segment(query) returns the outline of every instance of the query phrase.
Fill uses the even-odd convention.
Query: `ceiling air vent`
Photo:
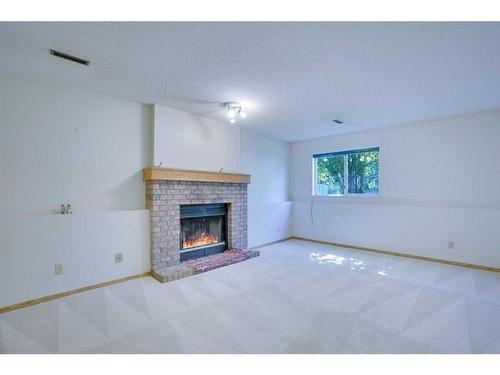
[[[83,65],[88,66],[90,63],[90,61],[83,58],[78,57],[64,53],[63,52],[51,49],[50,52],[51,55],[60,58],[77,63]]]

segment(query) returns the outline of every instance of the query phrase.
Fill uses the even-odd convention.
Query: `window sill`
[[[313,194],[313,197],[332,198],[348,198],[352,197],[367,198],[379,198],[382,196],[379,194],[361,194],[333,195],[327,195]]]
[[[382,199],[381,195],[379,194],[350,194],[346,195],[312,195],[312,198],[317,201],[347,201],[351,200],[360,201],[364,199],[368,200],[369,201],[378,199]]]

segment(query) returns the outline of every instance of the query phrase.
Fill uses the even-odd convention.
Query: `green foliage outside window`
[[[356,194],[378,194],[379,178],[379,150],[375,151],[357,151],[350,153],[349,152],[338,155],[333,154],[329,155],[315,157],[315,166],[316,174],[315,178],[316,190],[316,195],[333,195]]]
[[[344,178],[345,170],[344,166],[345,160],[344,156],[329,156],[327,157],[321,157],[316,160],[316,175],[317,191],[321,195],[340,195],[344,194]]]

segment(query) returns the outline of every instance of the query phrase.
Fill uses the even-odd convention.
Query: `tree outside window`
[[[326,154],[314,155],[315,167],[315,195],[331,195],[335,196],[344,195],[376,195],[379,191],[379,148],[373,148],[371,149],[347,151]]]

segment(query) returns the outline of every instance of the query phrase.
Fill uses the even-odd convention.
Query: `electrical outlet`
[[[115,263],[122,263],[123,261],[123,253],[116,253],[115,256]]]
[[[454,249],[455,247],[454,241],[448,241],[448,248],[450,249]]]
[[[62,275],[64,272],[63,268],[63,264],[55,264],[54,267],[54,274],[57,275]]]

